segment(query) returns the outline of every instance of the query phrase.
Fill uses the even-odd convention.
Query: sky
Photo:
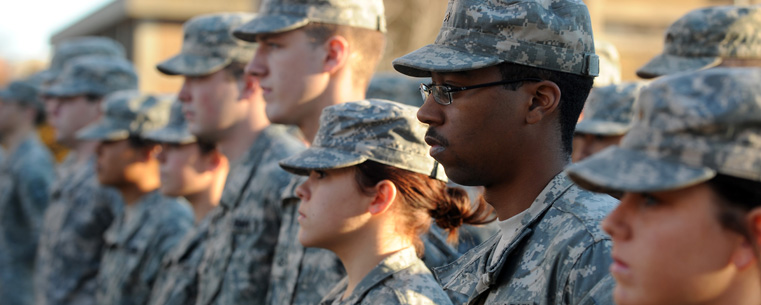
[[[48,61],[50,54],[50,39],[54,34],[114,0],[0,0],[0,57],[13,61],[38,60]]]

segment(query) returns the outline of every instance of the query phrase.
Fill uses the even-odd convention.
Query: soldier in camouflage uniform
[[[229,168],[226,158],[212,144],[198,141],[187,129],[181,103],[175,102],[172,106],[170,120],[166,127],[146,134],[147,139],[161,143],[162,148],[157,158],[160,162],[161,178],[162,184],[160,190],[163,195],[170,196],[185,197],[193,208],[196,224],[167,256],[164,260],[156,281],[153,286],[149,304],[195,304],[199,285],[197,275],[198,267],[204,251],[209,222],[209,212],[218,205]]]
[[[96,121],[101,115],[101,104],[105,95],[121,90],[137,89],[137,76],[132,64],[123,59],[100,56],[82,56],[70,61],[56,82],[42,92],[48,99],[47,108],[49,121],[56,130],[56,141],[71,150],[67,159],[58,169],[57,178],[51,190],[50,205],[46,211],[37,256],[35,275],[36,304],[95,304],[96,277],[105,243],[103,234],[123,208],[121,197],[113,188],[101,186],[97,179],[95,169],[95,149],[98,142],[78,140],[75,134],[87,125]]]
[[[104,234],[105,248],[97,278],[96,304],[146,304],[162,261],[192,225],[193,219],[192,212],[184,200],[162,196],[158,190],[160,183],[158,162],[154,156],[158,151],[159,146],[144,139],[145,133],[163,127],[168,121],[170,108],[173,98],[140,95],[137,91],[125,90],[110,94],[103,103],[103,117],[77,133],[78,138],[85,140],[98,140],[96,169],[99,182],[103,185],[113,186],[119,191],[125,204],[124,211],[114,221]]]
[[[614,260],[610,270],[617,283],[613,294],[616,304],[758,304],[761,300],[758,244],[761,228],[761,150],[761,68],[714,68],[709,70],[673,74],[656,80],[642,90],[639,100],[639,118],[618,147],[609,148],[567,169],[569,177],[581,187],[594,191],[621,195],[621,202],[603,222],[602,227],[612,237]]]
[[[378,0],[366,1],[337,1],[291,0],[287,1],[264,1],[256,19],[235,30],[234,35],[243,40],[260,42],[257,53],[247,67],[247,72],[260,80],[267,103],[267,116],[273,122],[298,126],[306,143],[313,140],[319,126],[319,117],[323,108],[336,104],[364,99],[367,87],[384,45],[386,28],[383,2]],[[294,188],[303,182],[303,178],[295,177],[284,195],[282,207],[285,211],[277,247],[266,304],[313,304],[319,301],[344,274],[340,261],[330,251],[314,248],[304,248],[296,238],[299,228],[297,211],[299,200],[293,192]],[[445,242],[439,229],[433,229],[424,239],[428,250],[423,258],[427,266],[438,266],[457,258],[460,254]],[[336,48],[327,62],[317,59],[324,49]]]
[[[325,108],[320,119],[321,125],[313,145],[307,150],[280,163],[283,168],[295,174],[310,177],[295,190],[300,199],[298,240],[305,246],[325,248],[335,252],[347,269],[348,276],[338,284],[323,299],[319,304],[452,304],[417,254],[425,252],[419,235],[428,229],[432,220],[450,230],[450,237],[456,240],[457,230],[462,223],[482,223],[493,219],[491,208],[482,200],[474,208],[466,191],[448,188],[442,168],[427,153],[427,147],[424,142],[425,127],[418,123],[415,116],[417,108],[383,100],[370,99],[362,101],[345,103]]]
[[[184,76],[184,84],[179,94],[191,133],[203,141],[214,142],[231,163],[219,207],[212,211],[203,255],[199,267],[199,287],[196,304],[262,304],[269,284],[270,268],[281,219],[280,197],[291,176],[276,165],[278,161],[303,149],[303,145],[283,126],[271,125],[265,116],[261,89],[255,79],[242,76],[245,63],[253,56],[255,45],[237,40],[231,34],[233,29],[251,19],[252,14],[215,14],[195,17],[185,24],[183,47],[179,54],[159,64],[157,68],[165,74]]]
[[[719,6],[696,9],[683,16],[669,27],[666,32],[663,52],[637,70],[637,75],[642,78],[649,79],[674,73],[692,71],[720,66],[761,66],[761,30],[761,7],[754,5],[752,6]]]
[[[634,118],[635,102],[640,90],[645,83],[641,82],[632,82],[593,88],[590,93],[584,108],[584,118],[577,124],[573,139],[572,162],[577,162],[612,145],[617,145],[629,129]]]
[[[44,119],[43,106],[37,95],[40,81],[33,79],[10,82],[8,87],[0,91],[0,142],[6,154],[0,165],[0,250],[0,300],[1,304],[20,305],[33,303],[33,274],[35,255],[45,210],[49,201],[49,189],[55,177],[53,158],[38,138],[33,128]]]
[[[448,266],[434,269],[436,276],[455,304],[610,304],[610,240],[599,228],[599,221],[617,204],[613,198],[585,191],[575,186],[561,171],[570,159],[572,138],[575,125],[598,69],[598,59],[595,54],[590,19],[586,6],[580,1],[526,0],[507,3],[479,0],[450,0],[440,33],[435,42],[393,61],[394,68],[404,74],[421,77],[432,77],[433,84],[421,84],[421,91],[427,98],[417,114],[420,121],[429,125],[425,140],[431,146],[430,154],[443,165],[448,177],[455,182],[466,185],[484,185],[486,198],[497,211],[501,232]]]

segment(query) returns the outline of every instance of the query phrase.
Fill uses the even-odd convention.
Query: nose
[[[185,78],[178,94],[178,99],[183,103],[189,103],[191,100],[192,96],[190,93],[189,79]]]
[[[308,186],[309,181],[308,180],[296,187],[295,193],[301,201],[307,201],[309,200],[310,192]]]
[[[258,48],[253,57],[248,63],[245,69],[245,74],[257,78],[261,78],[267,75],[268,71],[266,66],[265,55],[263,48]]]
[[[431,126],[441,125],[443,122],[443,118],[440,111],[440,107],[443,105],[440,105],[434,101],[434,97],[432,95],[428,95],[423,104],[419,109],[417,113],[417,117],[420,122],[427,124]]]
[[[619,240],[625,240],[631,237],[631,229],[628,223],[630,217],[628,211],[634,199],[632,193],[626,193],[621,199],[620,204],[601,222],[601,226],[604,231],[609,234],[614,241]]]

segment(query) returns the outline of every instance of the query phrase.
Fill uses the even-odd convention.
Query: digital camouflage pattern
[[[161,72],[168,75],[201,76],[212,74],[226,67],[232,63],[246,63],[253,58],[256,49],[256,45],[236,39],[232,36],[232,30],[250,20],[256,15],[248,13],[221,13],[196,16],[192,18],[184,24],[183,29],[184,34],[182,48],[179,54],[158,64],[157,69]]]
[[[171,106],[169,121],[163,128],[149,132],[144,135],[145,138],[153,141],[165,143],[184,144],[195,143],[197,140],[195,136],[188,130],[186,120],[182,108],[182,103],[178,101],[174,101]]]
[[[320,305],[343,305],[376,304],[421,305],[432,304],[443,305],[452,304],[423,262],[418,258],[414,246],[399,251],[385,258],[362,279],[354,289],[348,298],[341,300],[348,286],[348,277],[343,280],[327,295],[321,300]]]
[[[97,304],[127,305],[147,303],[152,288],[163,260],[193,225],[194,217],[189,205],[183,200],[161,196],[157,190],[145,195],[137,202],[125,207],[125,211],[114,221],[105,234],[106,245],[97,279],[98,286],[96,296]]]
[[[383,99],[397,102],[412,106],[418,107],[422,105],[424,100],[422,99],[419,87],[421,82],[420,79],[406,76],[391,72],[381,72],[373,75],[366,93],[366,99]]]
[[[761,7],[755,6],[718,6],[702,8],[691,11],[671,25],[666,32],[663,52],[637,70],[637,76],[644,78],[653,78],[665,75],[708,68],[719,65],[723,58],[761,59],[761,27]]]
[[[206,248],[199,268],[199,292],[197,305],[221,304],[263,304],[269,285],[270,272],[282,216],[281,197],[292,176],[280,168],[276,162],[303,150],[303,143],[291,135],[286,127],[272,124],[261,132],[247,153],[231,164],[219,206],[210,213],[210,222]]]
[[[608,288],[612,289],[613,280],[609,275],[608,268],[612,262],[611,253],[612,242],[599,226],[600,221],[613,209],[618,202],[611,197],[586,191],[573,184],[564,174],[559,174],[549,182],[522,217],[519,233],[501,253],[495,253],[501,234],[497,234],[481,245],[468,252],[452,264],[435,269],[436,277],[455,304],[614,304]],[[496,263],[491,266],[492,256],[497,256]]]
[[[599,58],[599,75],[595,77],[594,84],[595,87],[602,87],[620,83],[622,78],[621,73],[620,55],[616,47],[612,43],[602,40],[595,39],[595,51]]]
[[[642,82],[629,82],[625,83],[593,88],[588,97],[584,107],[584,118],[576,125],[576,133],[588,134],[604,136],[616,136],[625,134],[631,127],[635,114],[635,102],[640,90],[646,84]]]
[[[130,62],[125,59],[120,58],[97,56],[87,56],[76,58],[70,61],[65,67],[55,82],[43,90],[43,94],[55,97],[65,97],[81,95],[89,95],[104,96],[120,90],[136,90],[138,87],[138,78],[134,66]]]
[[[28,107],[36,108],[39,111],[43,111],[43,106],[42,102],[39,98],[39,89],[42,84],[40,77],[30,77],[30,78],[11,82],[7,87],[0,91],[0,100],[5,103],[14,103]]]
[[[715,177],[717,173],[761,182],[761,142],[757,141],[761,134],[761,68],[715,68],[695,72],[680,73],[658,79],[643,89],[640,95],[638,120],[623,139],[620,147],[610,148],[571,167],[567,170],[571,178],[582,187],[595,191],[608,192],[648,192],[677,189],[701,183]]]
[[[195,303],[198,293],[198,268],[203,255],[208,232],[209,217],[204,217],[197,226],[189,231],[164,259],[151,293],[151,297],[149,298],[148,305],[189,305]]]
[[[418,108],[384,100],[369,99],[361,101],[345,103],[326,107],[320,117],[320,127],[310,148],[279,163],[283,168],[298,175],[308,175],[310,171],[343,168],[360,164],[368,160],[414,172],[429,175],[440,180],[447,181],[443,168],[428,154],[428,147],[424,140],[427,126],[418,121],[416,115]]]
[[[45,212],[44,221],[36,258],[34,283],[36,292],[35,305],[95,305],[96,278],[105,244],[103,234],[122,210],[123,204],[121,197],[115,189],[101,186],[97,179],[94,156],[81,166],[74,164],[74,156],[72,155],[58,167],[58,176],[52,187],[49,206]]]
[[[258,15],[253,20],[238,28],[234,32],[235,37],[247,41],[255,41],[256,35],[268,33],[280,33],[300,28],[312,22],[341,25],[380,31],[386,33],[385,7],[382,0],[263,0]]]
[[[393,65],[396,70],[409,76],[422,77],[430,76],[431,72],[445,73],[479,69],[507,62],[551,70],[571,73],[586,76],[597,76],[599,71],[599,60],[595,52],[591,22],[586,5],[580,0],[530,0],[510,1],[450,0],[442,26],[435,42],[394,60]]]
[[[124,90],[108,95],[102,103],[102,115],[100,119],[77,132],[77,138],[91,140],[108,140],[113,141],[126,139],[131,136],[144,137],[150,132],[164,127],[168,123],[172,105],[175,100],[175,96],[165,95],[161,96],[147,95],[142,95],[136,90]]]
[[[4,160],[0,165],[0,250],[0,301],[4,304],[33,304],[33,272],[35,261],[35,256],[45,210],[48,206],[49,200],[49,190],[55,178],[53,159],[46,147],[40,142],[35,133],[31,133],[24,139],[14,151],[6,151]]]
[[[48,69],[43,71],[43,80],[48,83],[55,80],[69,61],[75,58],[83,56],[99,56],[119,58],[125,58],[125,51],[123,46],[118,42],[106,37],[84,36],[86,37],[77,37],[65,40],[55,47],[54,54]]]

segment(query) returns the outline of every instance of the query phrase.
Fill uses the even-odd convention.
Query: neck
[[[255,142],[262,130],[269,126],[269,122],[265,120],[264,122],[249,117],[243,121],[238,123],[226,132],[225,136],[216,142],[220,151],[229,159],[231,163],[235,162],[245,154]]]
[[[140,201],[141,198],[152,191],[156,190],[158,187],[152,189],[144,188],[136,184],[128,184],[130,185],[125,185],[117,187],[117,188],[121,194],[124,201],[126,205],[132,205]]]
[[[515,163],[524,165],[514,168],[512,175],[499,182],[485,187],[484,192],[484,197],[495,209],[499,220],[506,220],[528,209],[550,181],[561,172],[568,161],[560,161],[562,160],[541,152],[531,156],[530,160],[523,160]]]
[[[18,147],[30,134],[34,132],[34,127],[27,124],[23,125],[20,125],[14,130],[2,136],[0,140],[0,144],[6,152],[8,156],[9,155],[15,152]]]
[[[340,81],[331,82],[328,86],[325,91],[314,103],[319,106],[313,112],[301,122],[299,122],[298,126],[302,133],[308,146],[313,142],[319,128],[319,119],[324,108],[335,105],[347,102],[364,100],[366,95],[366,86],[361,86],[355,85],[351,79],[343,76]]]
[[[759,277],[759,268],[756,262],[750,266],[746,266],[745,271],[739,271],[731,283],[726,285],[727,289],[713,300],[707,301],[703,304],[711,304],[720,305],[725,304],[748,305],[752,305],[761,304],[761,289],[758,288],[761,286],[761,281]]]
[[[197,223],[205,217],[210,211],[216,207],[219,201],[219,197],[215,199],[212,190],[205,190],[205,191],[198,193],[190,195],[184,196],[190,203],[192,207],[195,217],[195,222]]]
[[[79,165],[88,162],[93,155],[94,157],[98,143],[93,141],[78,141],[71,149],[74,154],[75,158],[75,164]]]
[[[159,172],[157,163],[153,164],[148,164],[148,169],[146,169],[137,181],[132,181],[115,187],[120,191],[126,205],[131,205],[137,202],[145,195],[160,188],[160,179],[158,174]]]
[[[392,232],[394,228],[385,228],[392,230],[379,231],[377,230],[371,234],[357,237],[350,240],[346,240],[340,245],[331,249],[339,258],[347,271],[348,285],[346,290],[342,298],[345,299],[351,295],[358,284],[363,278],[385,258],[399,251],[412,246],[411,242],[396,235],[389,238],[385,232]],[[384,232],[380,235],[376,232]]]

